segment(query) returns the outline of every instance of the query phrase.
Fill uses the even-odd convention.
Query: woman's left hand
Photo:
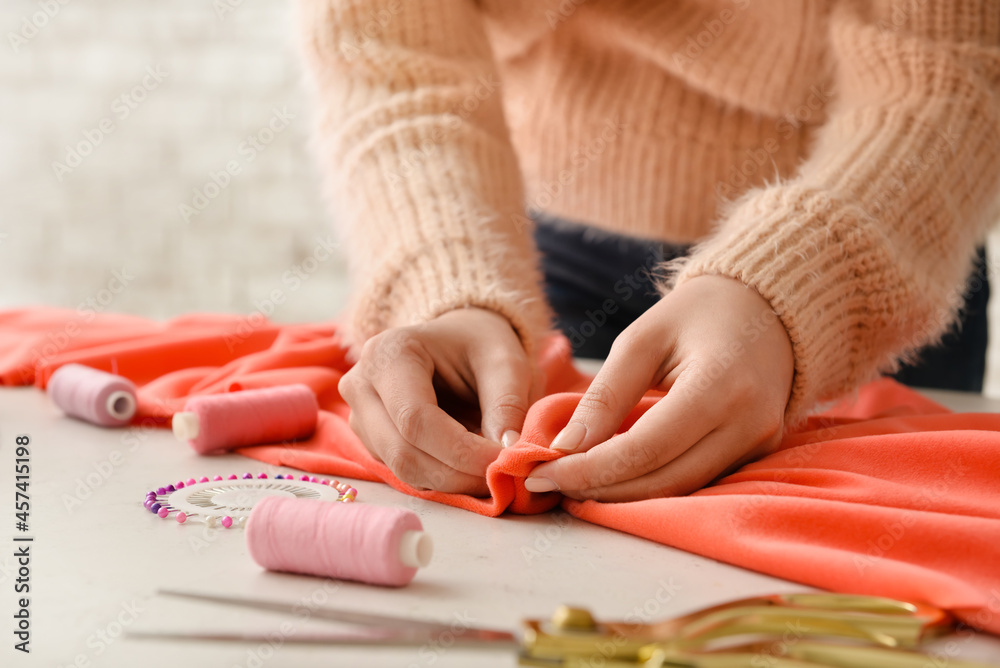
[[[794,372],[793,350],[787,332],[768,304],[757,292],[732,278],[702,275],[683,283],[640,317],[617,338],[608,357],[566,426],[550,446],[573,454],[536,467],[524,483],[528,490],[540,492],[558,489],[571,498],[617,502],[686,494],[705,486],[717,477],[773,450],[780,441]],[[626,431],[615,435],[626,417],[649,388],[668,392]]]

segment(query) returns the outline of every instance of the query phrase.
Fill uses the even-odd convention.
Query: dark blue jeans
[[[542,254],[546,295],[556,315],[558,328],[568,337],[576,356],[605,359],[616,336],[659,299],[651,272],[665,261],[686,254],[690,247],[628,237],[598,230],[587,226],[536,216],[536,241]],[[922,349],[919,363],[904,367],[893,377],[910,386],[981,392],[985,373],[989,287],[987,280],[985,250],[981,247],[967,296],[960,323],[936,346]]]

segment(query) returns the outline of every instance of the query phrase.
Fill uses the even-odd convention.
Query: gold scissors
[[[285,642],[345,645],[417,646],[438,641],[447,633],[457,646],[519,651],[519,665],[542,668],[587,668],[598,665],[608,668],[738,668],[753,666],[772,668],[857,667],[926,668],[934,659],[918,650],[922,643],[953,631],[955,622],[948,613],[928,605],[884,598],[823,593],[796,593],[749,598],[707,608],[681,617],[653,623],[622,621],[598,622],[587,609],[561,606],[550,620],[525,619],[520,636],[508,631],[325,608],[309,609],[311,617],[358,627],[353,631],[295,634]],[[161,589],[160,594],[279,612],[300,613],[301,606],[276,601]],[[265,640],[261,634],[170,631],[128,631],[132,637],[246,641]],[[990,665],[948,658],[948,668],[997,668]]]

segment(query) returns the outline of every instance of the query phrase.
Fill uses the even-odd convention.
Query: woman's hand
[[[792,384],[794,364],[790,338],[764,298],[734,279],[715,276],[700,276],[680,285],[632,324],[616,340],[609,356],[567,424],[550,446],[573,454],[536,467],[525,483],[527,490],[540,492],[558,489],[568,497],[615,502],[686,494],[699,489],[721,475],[772,450],[781,441],[784,414]],[[613,435],[647,389],[670,390],[625,433]]]
[[[470,308],[448,312],[427,323],[385,331],[366,342],[359,361],[340,381],[339,390],[351,409],[350,425],[371,453],[385,463],[399,479],[415,487],[483,496],[489,494],[485,478],[486,467],[499,456],[501,440],[506,446],[517,440],[534,390],[532,368],[517,334],[505,318],[489,310]]]

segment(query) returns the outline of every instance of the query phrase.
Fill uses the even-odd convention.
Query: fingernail
[[[503,433],[501,440],[501,446],[504,448],[508,448],[512,446],[520,439],[520,435],[517,431],[513,430],[508,430]]]
[[[564,427],[555,438],[550,445],[550,449],[562,451],[571,451],[576,449],[582,444],[587,432],[586,426],[581,423],[573,422]]]
[[[541,493],[558,490],[558,486],[556,483],[549,479],[541,477],[529,477],[524,480],[525,489],[531,492]]]

